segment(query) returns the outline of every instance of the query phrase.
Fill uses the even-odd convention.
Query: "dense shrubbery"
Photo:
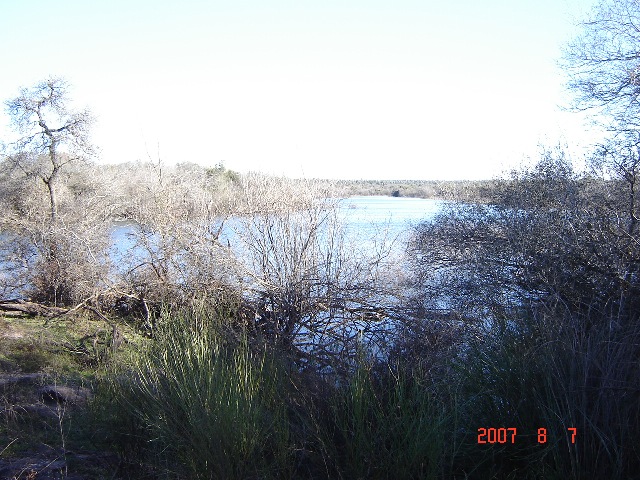
[[[418,370],[380,365],[362,355],[353,375],[345,380],[294,370],[279,351],[248,336],[246,331],[230,328],[237,312],[202,310],[163,319],[154,342],[130,371],[121,372],[111,384],[110,389],[118,407],[110,421],[119,426],[111,429],[111,434],[122,450],[132,474],[139,468],[164,469],[168,477],[209,478],[436,478],[441,465],[448,425],[445,408],[435,389]],[[137,452],[136,458],[126,457],[126,452]]]
[[[285,348],[237,321],[240,311],[232,309],[221,315],[206,310],[164,321],[146,360],[116,386],[121,403],[123,416],[133,415],[139,428],[147,465],[164,465],[154,449],[145,447],[150,437],[183,450],[170,450],[179,466],[174,473],[191,477],[362,478],[583,478],[588,477],[631,478],[640,466],[640,457],[634,447],[640,435],[637,394],[640,390],[638,306],[637,241],[633,185],[623,179],[606,180],[574,173],[561,151],[545,152],[538,164],[496,184],[490,205],[457,204],[432,222],[418,226],[410,251],[414,260],[413,304],[409,304],[386,357],[370,357],[364,348],[349,363],[355,370],[329,372],[307,362],[301,371]],[[479,428],[516,428],[516,443],[480,445],[477,441]],[[198,420],[191,429],[178,430],[166,422],[178,411]],[[211,405],[233,405],[232,424],[215,428],[220,417]],[[242,428],[252,428],[252,444],[244,450],[235,444],[247,436]],[[210,462],[220,451],[237,451],[233,458],[217,459],[215,472]],[[203,442],[212,454],[203,456],[204,447],[190,448],[190,442]],[[546,428],[546,444],[538,443],[539,428]],[[237,432],[233,438],[210,436],[220,432]],[[577,428],[576,442],[572,444],[570,428]],[[233,381],[228,378],[246,379],[251,385]],[[209,446],[231,441],[228,447]]]
[[[633,477],[640,463],[640,457],[633,447],[640,437],[636,393],[640,391],[638,306],[639,280],[636,271],[640,255],[636,222],[635,178],[621,176],[606,180],[575,174],[561,151],[543,153],[540,163],[498,184],[490,205],[456,205],[432,222],[418,228],[413,247],[418,292],[415,299],[426,319],[445,308],[453,326],[467,330],[465,345],[459,345],[460,383],[463,414],[473,426],[516,427],[523,441],[497,449],[475,445],[457,462],[491,477],[516,469],[533,478]],[[539,427],[547,427],[549,442],[544,446],[537,445],[534,437]],[[567,441],[567,428],[576,427],[579,435],[575,445]],[[408,343],[421,343],[414,336]]]
[[[335,191],[337,195],[343,196],[370,195],[378,195],[400,197],[432,198],[470,202],[485,202],[487,198],[487,193],[494,182],[488,180],[478,181],[453,181],[415,180],[347,180],[327,181]]]

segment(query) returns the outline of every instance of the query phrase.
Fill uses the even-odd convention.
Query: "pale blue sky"
[[[444,0],[204,1],[115,0],[110,2],[18,0],[0,3],[0,95],[4,101],[17,95],[20,87],[32,85],[50,75],[63,76],[72,84],[72,95],[80,105],[89,106],[97,117],[93,138],[101,150],[101,162],[120,162],[159,156],[168,163],[194,161],[209,166],[223,160],[228,167],[241,171],[256,170],[299,177],[418,179],[487,179],[519,163],[524,156],[534,154],[537,143],[556,143],[561,138],[578,150],[592,139],[578,114],[562,113],[558,107],[569,100],[558,63],[562,47],[579,31],[574,24],[588,12],[593,0]],[[4,114],[0,123],[0,138],[11,138],[1,125],[8,122]]]

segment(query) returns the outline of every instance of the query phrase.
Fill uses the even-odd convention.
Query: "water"
[[[348,222],[356,228],[371,225],[387,225],[396,232],[404,231],[411,225],[416,224],[422,221],[432,219],[444,206],[446,202],[441,200],[401,197],[369,196],[359,196],[343,199],[342,204],[342,209]]]
[[[422,221],[433,219],[438,212],[442,210],[446,202],[441,200],[399,197],[369,196],[356,196],[341,200],[338,215],[344,223],[345,229],[349,236],[364,244],[372,242],[376,238],[384,237],[395,244],[395,248],[401,248],[410,233],[411,228]],[[111,230],[111,237],[114,248],[112,255],[117,264],[124,258],[135,252],[134,243],[130,234],[134,232],[135,226],[127,223],[114,224]],[[220,236],[221,244],[229,244],[239,258],[243,255],[238,237],[238,232],[244,224],[236,219],[232,218],[226,220]]]
[[[341,199],[337,212],[348,245],[357,247],[347,251],[334,267],[333,259],[338,253],[332,251],[332,244],[323,244],[330,234],[324,231],[319,234],[321,252],[330,268],[355,268],[366,281],[360,283],[361,292],[352,300],[348,290],[344,296],[344,309],[341,313],[317,312],[313,318],[304,319],[296,333],[301,343],[308,341],[329,350],[342,348],[341,343],[354,343],[350,340],[341,341],[326,333],[332,317],[336,319],[336,332],[346,340],[358,334],[361,343],[374,344],[377,337],[381,337],[394,326],[380,318],[376,320],[365,317],[366,310],[362,310],[362,318],[358,319],[355,312],[349,313],[349,308],[363,307],[388,304],[385,294],[375,291],[376,283],[381,281],[372,272],[377,268],[396,282],[395,269],[401,270],[406,241],[409,237],[412,227],[423,221],[432,219],[445,205],[444,201],[399,197],[360,196]],[[110,255],[115,267],[111,273],[113,282],[128,271],[138,272],[139,267],[147,267],[151,256],[157,257],[154,262],[163,262],[178,271],[175,281],[190,285],[189,262],[182,262],[184,255],[197,255],[202,246],[202,257],[194,257],[198,261],[196,274],[199,281],[203,281],[202,275],[214,275],[217,262],[225,255],[233,255],[245,265],[248,279],[241,280],[250,286],[252,265],[242,240],[244,228],[253,224],[240,218],[227,218],[218,243],[214,234],[203,236],[204,226],[194,229],[194,236],[185,237],[183,233],[178,242],[165,251],[159,246],[164,242],[173,242],[171,228],[164,240],[152,233],[142,237],[135,223],[115,222],[110,229],[111,248]],[[286,222],[275,231],[268,252],[269,257],[273,251],[288,268],[297,263],[286,250],[293,240],[284,238],[288,232]],[[373,258],[385,249],[385,261],[394,269],[368,263],[368,257]],[[0,265],[0,287],[9,272]],[[339,280],[337,286],[350,285],[347,279]],[[335,292],[319,292],[319,299],[322,295],[335,296]],[[331,272],[326,271],[327,280],[335,281]],[[273,268],[277,274],[282,266],[276,262]],[[184,244],[183,238],[193,238],[192,244]],[[137,242],[142,238],[146,241],[145,249]],[[370,309],[367,313],[375,317],[376,311]],[[256,271],[253,279],[260,278],[260,272]],[[276,284],[280,279],[274,274],[273,279]],[[321,332],[316,326],[320,324],[324,325]],[[322,283],[323,274],[319,272],[318,277]],[[177,253],[175,258],[170,257],[172,251]],[[307,334],[305,325],[312,326]],[[353,262],[346,266],[342,262]],[[274,244],[277,249],[269,250]]]
[[[432,219],[445,205],[445,201],[413,198],[373,196],[357,196],[340,200],[338,216],[342,219],[345,231],[352,242],[358,243],[363,250],[384,242],[393,243],[393,248],[398,252],[404,249],[404,243],[408,237],[412,226],[422,221]],[[122,274],[133,265],[142,263],[149,253],[136,244],[136,240],[132,234],[136,232],[136,225],[125,222],[115,222],[110,229],[111,245],[110,256],[115,266],[116,274]],[[226,220],[220,239],[223,245],[229,245],[238,259],[244,255],[238,233],[243,229],[243,223],[237,219],[231,218]],[[0,255],[0,287],[5,283],[11,283],[11,279],[16,273],[5,255]]]
[[[423,221],[433,219],[446,205],[446,201],[428,199],[396,197],[372,196],[357,196],[344,199],[341,203],[340,213],[349,232],[356,234],[360,239],[370,241],[372,237],[384,235],[389,240],[395,241],[399,248],[407,239],[413,227]]]

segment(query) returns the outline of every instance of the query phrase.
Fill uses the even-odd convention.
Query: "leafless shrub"
[[[95,194],[100,185],[87,181],[81,190],[68,187],[66,182],[76,181],[79,169],[68,169],[68,177],[61,177],[65,182],[60,184],[57,191],[57,217],[55,222],[51,222],[46,193],[38,181],[32,178],[22,176],[18,171],[6,169],[0,185],[2,191],[0,195],[5,214],[0,221],[2,236],[0,243],[1,260],[3,267],[2,296],[6,298],[26,296],[38,301],[55,305],[62,304],[73,304],[93,295],[104,287],[110,270],[109,259],[107,255],[109,207]]]
[[[229,248],[220,241],[221,231],[233,207],[230,192],[218,196],[220,184],[213,186],[201,167],[184,165],[175,167],[165,167],[161,162],[153,163],[137,164],[129,177],[121,178],[120,191],[124,192],[122,205],[120,209],[129,246],[128,250],[119,254],[119,270],[122,276],[115,282],[114,289],[142,305],[147,317],[149,305],[187,305],[195,300],[209,297],[217,298],[222,291],[237,290],[238,279],[234,267],[235,261]]]
[[[593,180],[575,175],[563,155],[547,151],[537,166],[497,185],[492,205],[479,206],[457,205],[435,222],[420,227],[414,241],[415,262],[418,282],[426,294],[424,298],[434,306],[439,302],[482,320],[510,316],[510,310],[541,298],[556,298],[571,311],[586,313],[596,307],[611,314],[635,317],[627,293],[633,290],[638,251],[635,239],[634,213],[627,206],[613,202],[614,194],[605,197],[585,195],[594,192]],[[599,180],[600,189],[618,189],[621,183]]]
[[[357,243],[350,239],[340,218],[338,201],[332,198],[322,183],[295,181],[259,176],[245,178],[242,211],[246,212],[237,224],[236,234],[241,242],[249,294],[256,307],[256,328],[290,352],[300,363],[318,368],[329,367],[335,371],[346,369],[364,342],[384,341],[389,326],[390,309],[398,293],[397,271],[390,255],[391,243],[384,240],[372,240],[367,244],[360,237]]]

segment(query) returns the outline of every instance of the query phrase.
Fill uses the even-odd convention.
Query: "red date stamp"
[[[504,444],[509,443],[513,444],[516,442],[517,428],[482,428],[478,428],[478,444]],[[544,445],[547,441],[547,428],[538,428],[537,433],[537,442]],[[571,443],[575,444],[577,433],[577,428],[570,427],[566,430],[571,434]]]

